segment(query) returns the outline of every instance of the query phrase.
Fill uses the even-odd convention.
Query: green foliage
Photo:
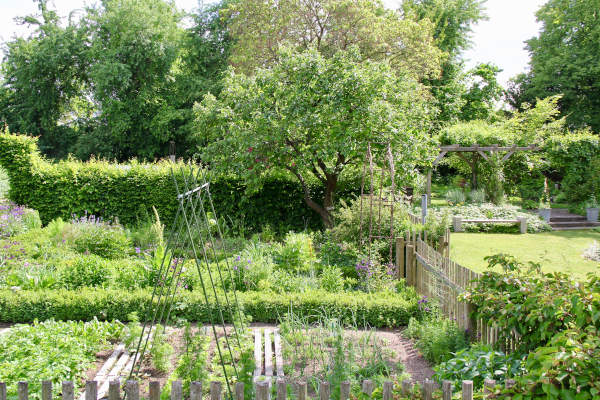
[[[548,345],[537,348],[528,355],[524,363],[526,373],[517,379],[517,384],[514,388],[502,391],[503,395],[512,395],[516,398],[527,400],[532,399],[596,399],[600,394],[600,385],[598,381],[600,374],[600,336],[596,325],[569,329],[554,336]]]
[[[230,264],[233,271],[232,276],[233,282],[231,282],[228,275],[225,280],[225,285],[227,289],[233,288],[236,290],[246,291],[259,289],[261,282],[266,282],[272,274],[274,269],[274,265],[272,257],[270,246],[260,243],[251,243],[239,254],[230,260]]]
[[[170,363],[169,358],[174,351],[173,347],[167,342],[167,337],[165,331],[166,328],[159,324],[155,326],[151,341],[149,352],[151,358],[152,364],[157,371],[162,372],[167,372],[170,367]]]
[[[453,321],[435,315],[420,321],[414,317],[410,319],[407,327],[403,334],[410,338],[415,339],[417,347],[425,359],[434,364],[438,364],[449,360],[453,354],[462,349],[466,348],[468,344],[465,332]],[[422,307],[428,307],[428,299],[423,299],[419,302]]]
[[[297,233],[289,232],[284,239],[284,243],[276,246],[273,256],[275,262],[279,268],[298,273],[302,272],[306,273],[312,269],[316,260],[315,253],[311,236],[305,233]]]
[[[538,171],[536,171],[532,174],[528,174],[522,177],[521,181],[518,187],[518,192],[522,200],[522,207],[525,209],[534,209],[538,208],[539,202],[544,194],[544,187],[545,177]]]
[[[365,255],[360,253],[356,244],[343,241],[339,242],[332,237],[331,230],[323,234],[320,239],[321,243],[318,243],[318,251],[320,263],[327,266],[335,266],[341,269],[345,277],[358,278],[355,266],[360,260],[365,258]]]
[[[128,254],[131,248],[131,245],[126,233],[120,225],[103,222],[92,215],[74,219],[72,223],[64,225],[63,230],[59,232],[58,237],[53,237],[55,242],[61,241],[72,248],[79,253],[84,254],[91,253],[109,259],[122,258]]]
[[[456,188],[454,189],[450,189],[446,194],[446,201],[451,205],[463,205],[465,202],[466,198],[465,193],[460,189]]]
[[[93,160],[85,163],[72,160],[50,163],[41,158],[36,146],[36,138],[11,134],[6,131],[0,134],[0,163],[9,174],[11,181],[9,196],[16,204],[25,204],[39,211],[42,222],[47,223],[59,217],[70,221],[72,214],[81,215],[91,214],[109,219],[117,219],[124,224],[135,224],[153,214],[152,205],[156,208],[162,222],[168,226],[173,219],[178,206],[171,168],[182,168],[183,164],[174,165],[165,161],[149,164],[142,164],[134,161],[129,164],[112,164],[105,161]],[[288,176],[272,174],[261,179],[262,190],[252,193],[247,191],[247,186],[241,179],[228,175],[211,175],[211,192],[218,216],[228,216],[228,221],[243,221],[248,232],[259,232],[267,223],[278,233],[287,232],[291,229],[302,230],[308,227],[315,229],[321,226],[318,215],[305,207],[302,198],[302,189]],[[348,198],[357,191],[355,177],[350,176],[338,184],[339,197]],[[310,191],[320,197],[324,191],[315,183],[307,182]],[[182,178],[177,174],[178,185],[183,188]]]
[[[481,189],[475,189],[477,190],[472,190],[470,191],[468,196],[470,201],[475,204],[481,204],[485,202],[485,191]]]
[[[232,172],[243,178],[254,187],[260,187],[261,178],[271,170],[289,173],[295,177],[303,190],[301,198],[322,217],[325,227],[332,224],[330,209],[339,190],[338,185],[342,173],[360,164],[370,141],[376,159],[384,159],[387,149],[382,143],[389,141],[392,148],[403,148],[402,153],[396,153],[396,170],[400,176],[411,176],[418,164],[430,159],[432,147],[427,133],[430,111],[416,81],[405,76],[397,77],[386,62],[362,61],[356,47],[338,52],[331,58],[326,58],[314,49],[298,52],[283,47],[278,54],[279,60],[273,67],[258,69],[252,77],[230,71],[224,78],[224,86],[229,87],[217,98],[209,94],[195,107],[199,130],[208,144],[202,151],[202,156],[217,170]],[[319,182],[322,190],[319,196],[311,192],[307,183],[310,178]]]
[[[102,287],[106,285],[111,275],[110,267],[107,261],[96,255],[82,255],[69,262],[61,271],[59,281],[64,288],[69,289],[77,289],[83,287]]]
[[[536,13],[537,19],[542,25],[539,35],[527,41],[527,46],[531,57],[529,73],[518,76],[510,97],[513,107],[522,107],[524,103],[534,104],[538,99],[561,94],[560,106],[561,114],[566,117],[567,123],[573,127],[590,127],[595,131],[600,130],[600,115],[598,111],[599,94],[597,88],[592,84],[600,72],[600,56],[596,47],[596,41],[600,34],[600,24],[592,10],[597,10],[600,4],[597,0],[578,0],[574,1],[560,0],[548,0]]]
[[[57,322],[50,320],[43,322],[34,321],[32,325],[18,325],[11,327],[10,331],[0,335],[0,381],[7,383],[8,398],[17,398],[17,383],[21,381],[29,381],[29,398],[39,400],[41,392],[41,380],[51,380],[55,386],[65,381],[73,381],[78,392],[80,383],[86,378],[86,372],[96,360],[96,353],[104,347],[109,340],[115,340],[120,337],[123,327],[120,323],[99,322],[95,319],[90,322]]]
[[[464,103],[459,117],[461,121],[482,120],[493,121],[497,119],[495,108],[497,103],[501,98],[504,92],[502,87],[497,80],[497,76],[501,70],[495,65],[482,63],[478,65],[468,72],[469,81],[469,88],[462,96]]]
[[[294,50],[301,51],[314,48],[325,57],[332,57],[336,52],[346,50],[354,45],[358,47],[365,60],[386,60],[397,70],[420,78],[437,75],[443,54],[433,41],[433,25],[430,20],[405,17],[398,11],[386,8],[380,0],[359,0],[350,2],[335,0],[323,0],[309,4],[300,0],[266,1],[251,0],[242,2],[230,2],[226,11],[232,18],[229,26],[234,43],[232,51],[232,62],[238,69],[250,75],[257,68],[271,65],[281,60],[277,52],[282,45],[290,45]]]
[[[281,293],[267,292],[241,292],[237,294],[240,305],[253,321],[264,322],[275,322],[292,307],[297,314],[307,318],[311,322],[316,320],[316,315],[323,312],[345,324],[359,323],[375,327],[392,327],[405,326],[411,316],[422,315],[416,303],[418,299],[414,291],[366,293],[357,292],[343,293],[331,293],[320,290],[308,290],[304,292]],[[37,318],[41,320],[52,318],[59,320],[89,320],[96,317],[102,320],[118,319],[127,322],[130,312],[137,312],[142,320],[150,317],[157,304],[150,304],[151,291],[141,289],[127,291],[119,290],[83,288],[76,291],[71,291],[62,289],[52,290],[26,291],[0,290],[0,322],[31,322]],[[175,297],[175,305],[170,316],[175,320],[181,317],[191,322],[210,323],[210,310],[216,311],[216,304],[211,297],[208,309],[200,291],[182,291]],[[219,293],[221,305],[226,303]],[[223,313],[227,323],[228,313]]]
[[[7,197],[10,185],[9,178],[7,173],[4,169],[4,168],[0,167],[0,199],[6,198]]]
[[[600,291],[599,278],[590,276],[590,280],[582,283],[575,281],[565,274],[558,272],[551,274],[541,274],[539,264],[532,263],[527,267],[511,256],[499,254],[485,258],[491,267],[498,265],[502,266],[504,273],[488,272],[483,274],[476,285],[463,294],[462,298],[471,302],[476,308],[473,317],[487,321],[499,329],[499,340],[509,340],[513,334],[518,335],[517,350],[524,353],[546,345],[557,334],[571,327],[583,330],[587,327],[600,325]]]
[[[0,238],[14,236],[28,231],[33,229],[37,229],[41,227],[41,221],[38,212],[12,203],[4,200],[0,200]]]
[[[455,390],[460,390],[462,380],[469,380],[473,381],[474,389],[478,390],[482,389],[485,379],[490,379],[495,380],[496,384],[503,385],[506,379],[513,378],[520,375],[524,372],[523,363],[519,357],[512,355],[508,355],[487,345],[477,344],[465,349],[460,350],[454,354],[452,358],[440,364],[434,368],[436,372],[433,378],[438,381],[449,380],[453,382]]]
[[[345,281],[343,274],[341,269],[333,266],[328,266],[323,269],[321,274],[319,278],[321,288],[329,292],[339,292],[343,290]]]
[[[586,131],[560,135],[552,135],[546,141],[544,147],[550,167],[555,174],[562,178],[562,185],[566,193],[567,200],[572,203],[581,203],[587,201],[592,194],[600,198],[600,177],[598,173],[600,169],[600,140],[598,136]]]
[[[184,348],[174,372],[177,378],[181,379],[183,383],[183,393],[189,392],[191,382],[199,382],[206,383],[208,376],[208,361],[210,337],[200,332],[194,332],[189,322],[185,324],[184,333]]]

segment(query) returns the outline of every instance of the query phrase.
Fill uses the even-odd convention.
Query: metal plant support
[[[403,196],[396,193],[395,178],[395,167],[394,158],[390,144],[387,144],[384,161],[379,163],[374,160],[371,144],[369,143],[366,151],[361,182],[360,211],[360,221],[359,242],[362,248],[368,248],[368,261],[370,266],[372,262],[372,246],[373,240],[379,240],[386,239],[389,243],[389,259],[391,264],[393,259],[393,251],[395,244],[394,219],[394,211],[396,203],[403,201]],[[377,226],[381,226],[382,216],[382,210],[385,208],[390,208],[389,234],[384,234],[384,232],[373,232],[373,225],[377,219]],[[365,183],[367,176],[369,180],[368,192],[365,194]],[[384,186],[385,178],[389,179],[389,186]],[[378,188],[376,185],[377,173],[379,173]]]
[[[152,344],[160,326],[167,327],[178,289],[181,285],[181,277],[186,260],[192,260],[197,269],[202,293],[209,316],[210,323],[227,388],[229,398],[233,398],[232,385],[232,378],[226,369],[224,360],[227,353],[232,362],[234,376],[238,379],[238,370],[233,353],[233,344],[241,348],[239,328],[243,319],[235,288],[228,294],[226,290],[220,298],[217,292],[217,283],[224,287],[224,279],[228,278],[233,282],[233,273],[228,261],[219,260],[216,252],[217,246],[223,246],[223,237],[210,192],[210,185],[204,172],[198,168],[196,173],[191,165],[174,172],[172,168],[171,173],[177,194],[178,208],[167,241],[160,268],[155,272],[157,276],[150,303],[153,307],[151,318],[145,318],[130,372],[130,378],[139,373],[146,352]],[[226,319],[232,325],[228,333],[225,323]],[[219,330],[224,343],[220,342]],[[213,270],[208,266],[212,262]]]

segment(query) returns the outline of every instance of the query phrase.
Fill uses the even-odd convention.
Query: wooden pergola
[[[503,152],[507,153],[502,157],[501,162],[504,162],[517,152],[522,151],[539,151],[540,149],[537,145],[521,146],[514,145],[510,146],[501,146],[497,144],[481,146],[477,144],[469,146],[461,146],[457,144],[441,146],[439,154],[432,164],[432,168],[428,170],[426,186],[427,198],[429,204],[431,200],[431,183],[432,169],[440,163],[447,153],[454,152],[468,164],[471,169],[472,175],[472,186],[477,188],[477,166],[481,158],[489,162],[489,157],[494,153]],[[467,158],[464,153],[473,153],[472,159]]]

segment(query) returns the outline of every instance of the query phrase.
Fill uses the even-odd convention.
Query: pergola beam
[[[489,146],[480,146],[475,144],[471,146],[460,146],[456,145],[440,146],[440,152],[472,152],[487,151],[491,152],[506,151],[539,151],[541,148],[535,145],[525,146],[499,146],[498,144]]]

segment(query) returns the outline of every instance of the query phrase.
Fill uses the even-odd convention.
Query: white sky
[[[469,67],[481,62],[491,62],[502,69],[499,79],[502,84],[506,86],[508,79],[521,72],[526,71],[529,58],[528,54],[524,49],[524,41],[536,35],[539,29],[534,14],[546,0],[487,0],[486,7],[489,19],[476,26],[473,33],[473,48],[465,53],[464,57]],[[36,4],[31,0],[0,0],[0,41],[4,42],[16,35],[27,35],[27,28],[18,25],[13,21],[14,17],[27,15],[37,12]],[[95,0],[50,0],[61,15],[66,17],[70,11],[78,8],[82,8],[84,4],[94,4]],[[198,6],[200,0],[174,0],[178,7],[190,11]],[[383,0],[388,7],[397,8],[401,0]]]

